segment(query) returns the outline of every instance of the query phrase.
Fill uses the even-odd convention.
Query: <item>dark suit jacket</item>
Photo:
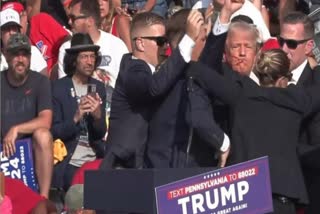
[[[233,74],[233,72],[230,67],[226,64],[222,63],[223,59],[223,55],[225,46],[225,42],[227,37],[227,32],[216,36],[210,33],[206,41],[206,43],[201,55],[201,62],[206,65],[213,69],[217,72],[231,79],[236,78]],[[220,101],[218,100],[212,100],[213,106],[213,111],[214,117],[216,121],[226,134],[229,135],[230,133],[230,121],[229,123],[230,112],[229,107]]]
[[[214,157],[217,150],[219,151],[224,138],[223,132],[217,124],[214,119],[212,103],[204,91],[198,86],[194,84],[192,79],[182,76],[178,82],[172,88],[159,102],[150,122],[149,137],[147,145],[146,158],[146,166],[151,168],[186,167],[203,167],[216,166],[217,162]],[[223,48],[226,35],[216,37],[210,34],[207,42],[211,45],[206,45],[200,58],[204,63],[212,64],[216,64],[216,61],[222,60],[222,54],[210,55],[206,55],[206,52],[215,52],[215,50]]]
[[[320,143],[320,114],[316,112],[316,113],[313,114],[304,119],[302,125],[300,141],[301,141],[302,145],[319,145]],[[296,86],[300,86],[306,88],[316,84],[320,84],[320,79],[318,79],[316,74],[315,73],[311,68],[309,64],[307,64],[302,73]],[[317,168],[320,169],[320,162],[317,166]],[[303,152],[300,154],[303,155]],[[314,166],[314,163],[310,163],[313,164]]]
[[[67,76],[54,82],[52,87],[53,105],[53,122],[51,131],[54,139],[60,138],[62,141],[67,142],[74,139],[78,136],[80,129],[79,124],[74,124],[73,118],[78,107],[78,105],[76,97],[72,97],[71,88],[74,88],[73,83],[71,77]],[[106,96],[105,87],[103,83],[95,79],[90,78],[88,84],[96,84],[97,87],[96,90],[103,102],[101,105],[101,110],[102,116],[100,120],[93,123],[93,118],[89,114],[88,119],[89,140],[94,141],[103,138],[106,131],[106,124],[105,120],[106,116],[105,108]]]
[[[186,64],[178,49],[167,59],[167,61],[160,66],[159,70],[152,74],[151,69],[145,61],[138,59],[133,59],[131,54],[127,54],[123,56],[119,73],[113,93],[112,100],[110,118],[110,126],[107,141],[110,145],[110,149],[101,165],[101,169],[111,167],[112,162],[119,160],[128,167],[142,167],[144,151],[148,136],[149,122],[157,100],[167,93],[170,89],[178,80],[183,73]]]
[[[71,88],[74,88],[73,83],[71,77],[67,77],[54,81],[52,86],[53,106],[53,121],[51,131],[54,140],[60,138],[65,144],[68,153],[64,160],[60,163],[55,166],[55,172],[59,174],[64,173],[64,170],[70,159],[77,145],[77,138],[79,137],[81,128],[79,123],[74,123],[73,118],[78,107],[77,99],[74,95],[72,97]],[[93,120],[92,116],[87,116],[88,133],[89,137],[89,142],[91,146],[96,152],[98,157],[104,154],[104,144],[101,140],[106,132],[106,114],[105,110],[106,102],[106,96],[105,87],[103,83],[95,79],[90,78],[88,83],[96,84],[97,87],[96,90],[103,102],[101,105],[101,111],[102,115],[100,120],[96,121]],[[57,187],[63,186],[61,177],[53,180],[53,185]]]
[[[203,167],[216,166],[215,156],[215,152],[220,149],[224,138],[223,132],[216,124],[213,117],[212,107],[211,102],[204,91],[197,85],[193,85],[193,80],[187,80],[185,76],[174,85],[172,89],[157,106],[158,106],[152,117],[150,124],[146,155],[146,163],[147,167],[156,168],[164,168],[197,167],[201,166]],[[189,143],[191,146],[187,153]]]
[[[225,103],[231,106],[232,116],[231,120],[232,130],[231,140],[232,144],[229,164],[236,163],[267,155],[269,157],[272,192],[295,199],[300,203],[307,203],[308,199],[301,169],[296,149],[298,144],[298,140],[300,124],[303,118],[310,113],[319,109],[320,100],[316,90],[312,90],[309,94],[295,86],[290,87],[287,89],[265,88],[257,86],[249,77],[242,77],[238,76],[237,80],[231,82],[228,78],[224,78],[215,72],[202,65],[197,64],[193,64],[191,68],[199,72],[194,72],[195,78],[210,95],[216,99],[220,99]]]
[[[299,152],[303,169],[310,200],[310,204],[307,208],[306,213],[317,214],[315,213],[320,213],[320,199],[319,195],[320,185],[320,161],[317,159],[320,155],[320,112],[315,113],[310,115],[302,121],[300,136]],[[320,79],[315,73],[315,71],[310,68],[309,64],[307,64],[304,69],[301,75],[297,84],[299,86],[306,88],[316,84],[320,84]]]
[[[215,68],[216,71],[222,74],[223,74],[222,62],[225,44],[227,33],[223,33],[223,34],[216,36],[212,34],[214,33],[210,33],[207,38],[205,46],[202,52],[200,57],[200,61],[211,68]]]
[[[316,161],[320,154],[320,149],[319,145],[320,139],[320,113],[315,113],[310,115],[302,121],[300,132],[300,137],[298,150],[303,168],[311,202],[311,206],[309,206],[309,213],[319,213],[320,208],[316,206],[320,206],[320,197],[317,196],[320,189],[320,161]],[[222,53],[227,33],[219,36],[214,36],[210,33],[206,45],[202,54],[205,63],[212,68],[214,68],[221,74],[229,76],[229,78],[231,73],[226,65],[221,65]],[[307,87],[315,84],[319,84],[320,79],[315,77],[316,76],[308,64],[307,64],[296,86]],[[228,110],[220,106],[215,108],[217,120],[224,127],[226,132],[230,129]],[[218,39],[220,46],[213,45]],[[217,115],[221,115],[219,118]]]

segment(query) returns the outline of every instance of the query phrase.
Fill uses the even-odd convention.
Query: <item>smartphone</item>
[[[96,85],[94,84],[87,84],[87,95],[95,96],[96,92]]]

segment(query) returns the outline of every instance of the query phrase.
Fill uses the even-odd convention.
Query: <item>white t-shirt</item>
[[[100,30],[100,37],[96,44],[100,46],[99,51],[102,57],[101,63],[98,67],[107,71],[110,75],[110,85],[114,88],[115,84],[120,68],[120,64],[123,54],[128,53],[128,49],[123,41],[117,37],[116,37],[109,33]],[[65,54],[65,49],[70,48],[70,40],[61,45],[59,50],[58,67],[58,74],[60,79],[66,75],[63,69],[63,61]]]
[[[43,70],[43,69],[47,67],[47,64],[41,53],[37,47],[33,46],[31,46],[31,56],[30,69],[34,71],[39,72]],[[8,67],[8,66],[7,62],[3,54],[1,53],[0,71],[6,70]]]

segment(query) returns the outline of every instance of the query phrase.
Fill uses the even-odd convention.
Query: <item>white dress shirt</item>
[[[307,60],[304,61],[304,62],[291,72],[292,73],[292,77],[291,81],[288,82],[288,84],[294,84],[296,85],[299,80],[304,69],[307,63]]]

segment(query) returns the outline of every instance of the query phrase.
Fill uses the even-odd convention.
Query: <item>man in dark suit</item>
[[[300,124],[304,116],[308,114],[310,109],[315,110],[319,110],[320,99],[317,93],[318,88],[307,95],[298,87],[289,87],[289,91],[272,88],[272,87],[285,88],[291,76],[289,69],[289,61],[283,51],[274,49],[264,53],[259,54],[254,70],[259,78],[262,87],[260,87],[246,76],[239,76],[232,79],[222,76],[200,64],[192,64],[190,68],[194,72],[194,77],[208,93],[213,99],[220,99],[225,103],[229,105],[232,111],[231,124],[232,124],[231,137],[232,143],[229,164],[236,163],[267,155],[269,156],[270,170],[271,181],[275,213],[288,214],[295,213],[295,204],[306,204],[308,200],[305,184],[296,149],[298,145],[299,133]],[[238,75],[235,71],[230,75]],[[294,92],[288,94],[287,91]]]
[[[301,87],[308,87],[315,84],[318,84],[320,80],[317,79],[308,61],[308,56],[312,50],[313,46],[314,28],[313,22],[311,20],[307,15],[299,12],[292,12],[284,17],[279,39],[279,43],[282,49],[286,52],[288,57],[290,60],[290,70],[293,75],[291,83]],[[320,113],[315,113],[306,118],[301,125],[300,146],[301,159],[310,199],[310,204],[307,209],[307,213],[320,213],[320,199],[319,195],[320,185],[320,168],[316,161],[313,161],[306,151],[312,150],[312,148],[320,144]]]
[[[87,34],[78,33],[74,35],[71,41],[71,48],[65,50],[67,53],[64,60],[65,69],[67,76],[54,82],[53,87],[53,122],[51,131],[54,139],[61,139],[65,144],[68,153],[64,160],[55,165],[54,169],[53,184],[54,187],[62,187],[66,190],[70,187],[71,181],[76,170],[86,162],[94,160],[98,157],[102,158],[104,154],[103,148],[105,144],[101,141],[106,131],[106,113],[105,109],[106,103],[106,96],[105,87],[103,83],[91,77],[98,64],[100,59],[98,54],[99,46],[93,44],[91,37]]]
[[[171,167],[175,168],[184,167],[214,167],[218,165],[215,156],[216,153],[221,152],[221,164],[224,163],[229,150],[229,139],[214,121],[211,102],[202,89],[193,83],[192,79],[187,79],[186,75],[181,75],[178,81],[160,101],[150,121],[149,136],[146,151],[146,166],[153,168],[167,168]],[[191,10],[189,9],[183,9],[174,14],[168,21],[167,28],[167,34],[171,48],[175,49],[185,33],[186,29],[186,19]],[[192,60],[197,60],[205,43],[207,30],[211,30],[209,25],[203,25],[199,36],[192,53]]]
[[[177,81],[180,75],[182,75],[186,64],[190,61],[191,53],[195,41],[199,35],[200,27],[203,23],[203,18],[199,11],[192,11],[189,16],[187,22],[187,30],[179,46],[165,62],[156,69],[165,53],[167,42],[165,36],[165,26],[163,18],[155,14],[146,12],[137,14],[133,19],[131,26],[131,36],[133,53],[124,55],[122,59],[120,71],[112,97],[112,103],[110,117],[110,127],[108,133],[107,142],[109,145],[109,149],[100,167],[101,168],[108,168],[120,165],[126,167],[142,168],[143,163],[143,159],[145,147],[148,137],[149,122],[157,101],[163,97]]]

